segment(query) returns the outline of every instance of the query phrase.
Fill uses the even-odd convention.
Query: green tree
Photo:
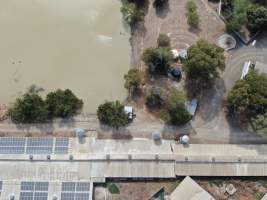
[[[79,99],[74,95],[72,91],[68,89],[64,90],[60,90],[60,89],[54,92],[50,92],[46,97],[46,102],[48,106],[49,114],[52,117],[59,117],[66,118],[74,116],[82,107],[83,105],[83,101]]]
[[[153,47],[144,50],[142,57],[143,61],[149,66],[150,72],[154,73],[158,73],[165,74],[167,73],[170,66],[173,62],[174,61],[173,56],[170,50],[171,49],[159,47],[157,48],[151,48]]]
[[[185,102],[186,98],[184,93],[180,91],[173,89],[171,91],[167,101],[167,109],[165,110],[163,114],[165,119],[167,123],[169,123],[173,125],[182,125],[186,123],[192,119],[192,117],[185,107]]]
[[[161,33],[158,38],[157,41],[159,47],[169,47],[170,45],[170,39],[168,35]]]
[[[100,122],[106,125],[117,128],[127,125],[129,122],[128,116],[125,112],[124,110],[124,106],[118,101],[112,102],[113,101],[108,101],[99,106],[97,111],[97,115]]]
[[[165,95],[162,89],[158,87],[154,87],[150,88],[146,97],[146,105],[150,108],[158,108],[162,106],[164,104],[165,100]]]
[[[260,74],[256,71],[252,70],[246,75],[244,79],[240,80],[238,80],[233,88],[229,94],[227,99],[229,111],[239,116],[245,117],[245,118],[249,119],[252,117],[254,117],[259,114],[263,114],[266,113],[267,109],[267,75],[263,74]]]
[[[139,9],[135,3],[124,2],[122,7],[121,10],[122,13],[125,21],[129,24],[132,25],[140,21],[143,21],[144,19],[144,12],[140,9]]]
[[[224,51],[222,48],[218,47],[214,44],[210,44],[205,40],[199,40],[196,44],[191,46],[188,50],[188,57],[183,64],[183,68],[185,72],[188,79],[191,80],[196,81],[200,81],[203,83],[207,83],[212,80],[218,77],[219,75],[219,70],[224,70],[225,66],[225,62]]]
[[[262,6],[252,5],[254,6],[250,6],[247,12],[248,24],[248,29],[253,33],[255,33],[260,30],[267,30],[267,8],[266,8]]]
[[[21,97],[16,99],[15,103],[14,104],[11,108],[9,112],[11,118],[13,122],[20,123],[28,123],[45,122],[48,118],[48,113],[47,106],[45,102],[40,95],[36,92],[29,91],[26,93]]]
[[[125,82],[124,87],[129,90],[133,88],[133,89],[137,89],[138,88],[142,85],[144,84],[144,72],[138,69],[134,68],[132,69],[130,69],[126,75],[124,75]]]

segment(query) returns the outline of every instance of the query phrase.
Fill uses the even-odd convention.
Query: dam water
[[[69,88],[79,97],[84,100],[84,112],[95,112],[98,105],[106,100],[123,100],[126,96],[126,91],[123,86],[123,75],[128,71],[130,62],[130,53],[129,34],[123,24],[122,17],[120,10],[121,2],[117,0],[7,0],[0,0],[0,25],[1,29],[0,38],[0,67],[1,71],[0,86],[0,104],[8,104],[14,101],[20,95],[25,92],[28,87],[33,84],[44,88],[46,92],[60,88],[63,89]]]

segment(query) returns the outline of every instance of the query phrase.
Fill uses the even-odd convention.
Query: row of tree
[[[21,97],[17,98],[15,102],[10,109],[9,113],[13,122],[20,123],[29,123],[44,122],[50,119],[57,117],[64,118],[68,118],[73,116],[78,113],[81,109],[83,105],[83,101],[75,96],[72,91],[68,89],[64,90],[57,90],[54,92],[49,92],[44,100],[40,94],[39,94],[41,90],[33,86],[23,95]]]

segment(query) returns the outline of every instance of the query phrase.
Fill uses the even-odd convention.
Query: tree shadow
[[[179,126],[174,126],[166,124],[164,125],[162,133],[163,138],[166,139],[179,140],[180,137],[184,135],[194,135],[195,133],[194,129],[189,121],[187,124]]]
[[[100,132],[98,137],[103,138],[101,137],[106,138],[108,135],[110,139],[127,139],[129,140],[133,138],[132,134],[130,132],[127,128],[127,126],[125,127],[116,128],[105,125],[100,123],[100,130],[101,130],[106,134],[102,136]],[[108,134],[109,132],[109,136]]]
[[[169,1],[167,1],[162,5],[160,6],[156,5],[156,1],[154,1],[153,6],[155,8],[157,17],[161,18],[165,18],[170,10]]]
[[[196,27],[190,27],[189,26],[188,31],[196,35],[200,35],[198,34],[203,30],[199,27],[194,28]]]
[[[201,94],[201,95],[198,96],[198,101],[199,99],[198,105],[199,109],[198,110],[197,115],[201,117],[203,121],[207,122],[212,121],[222,110],[223,112],[223,106],[224,98],[226,90],[224,81],[222,78],[218,78],[214,83],[214,85],[212,88],[203,90]]]

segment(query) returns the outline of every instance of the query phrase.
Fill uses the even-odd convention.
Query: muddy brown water
[[[126,96],[126,91],[123,87],[123,76],[129,68],[130,60],[130,55],[129,32],[122,22],[122,17],[120,11],[121,2],[118,0],[6,0],[0,0],[0,67],[1,71],[0,86],[0,103],[8,104],[25,91],[30,85],[35,84],[44,88],[46,92],[59,88],[69,88],[75,92],[78,96],[84,100],[84,112],[95,112],[98,105],[106,100],[123,100]]]

